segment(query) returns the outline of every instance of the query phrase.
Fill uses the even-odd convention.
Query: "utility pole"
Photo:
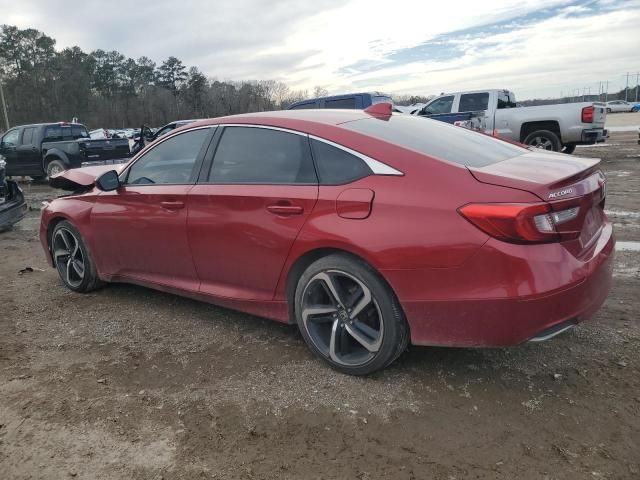
[[[608,86],[609,82],[607,79],[606,83],[605,98],[605,102],[609,101],[608,100]]]
[[[629,100],[628,99],[628,92],[629,76],[629,72],[627,72],[626,77],[625,95],[625,101]]]
[[[637,72],[636,75],[636,79],[635,94],[636,92],[635,98],[636,96],[635,101],[638,102],[638,91],[640,88],[640,81],[639,83],[640,77],[640,72]]]
[[[10,127],[7,110],[4,94],[3,87],[1,79],[0,80],[0,103],[2,104],[3,110],[6,129],[8,130]]]

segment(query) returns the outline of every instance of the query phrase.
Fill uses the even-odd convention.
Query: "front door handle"
[[[266,207],[269,212],[278,215],[301,215],[304,211],[303,207],[298,205],[284,204],[273,204]]]
[[[162,208],[169,210],[176,210],[183,209],[185,206],[184,202],[180,201],[162,201],[161,204]]]

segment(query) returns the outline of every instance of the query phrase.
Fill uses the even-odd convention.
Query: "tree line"
[[[128,58],[117,51],[96,50],[88,53],[76,46],[57,51],[55,47],[56,40],[35,29],[23,29],[4,24],[0,28],[0,82],[2,82],[10,125],[77,119],[90,128],[106,127],[111,128],[133,127],[143,124],[159,126],[177,119],[213,117],[240,113],[281,109],[294,102],[308,97],[308,92],[291,90],[286,84],[272,80],[248,81],[224,81],[208,78],[195,66],[186,67],[180,59],[171,56],[158,65],[148,57]],[[322,87],[316,87],[312,95],[327,93]],[[0,132],[5,128],[0,104]]]

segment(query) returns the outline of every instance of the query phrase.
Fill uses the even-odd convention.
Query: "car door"
[[[21,128],[15,128],[6,132],[0,141],[0,154],[5,158],[6,164],[6,176],[18,175],[22,175],[18,158],[17,150],[20,140]]]
[[[194,266],[187,239],[187,194],[194,184],[214,128],[202,127],[162,138],[134,161],[121,176],[122,185],[118,190],[99,193],[91,214],[92,233],[101,271],[113,275],[120,275],[131,279],[193,291],[197,291],[199,283]]]
[[[247,300],[269,300],[273,298],[277,282],[290,248],[317,201],[318,185],[307,135],[268,127],[248,126],[225,126],[217,134],[215,153],[211,162],[201,173],[201,179],[188,195],[188,221],[189,241],[195,264],[201,283],[200,291],[210,295]]]
[[[23,129],[20,143],[16,148],[17,159],[20,165],[21,170],[24,174],[40,176],[44,174],[42,163],[40,148],[37,144],[37,134],[36,127],[27,127]]]

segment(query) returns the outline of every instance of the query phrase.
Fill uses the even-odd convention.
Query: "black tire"
[[[363,261],[345,254],[333,254],[316,261],[307,268],[298,280],[294,298],[295,317],[303,338],[311,350],[334,369],[349,375],[367,375],[385,368],[398,358],[406,350],[409,340],[409,329],[395,294],[378,273]],[[327,276],[344,301],[334,301],[335,297],[330,295],[331,287],[319,277]],[[333,308],[336,312],[308,314],[315,306],[324,306],[329,310]],[[367,340],[364,344],[357,337]],[[356,308],[362,303],[364,307]]]
[[[607,113],[611,113],[611,108],[607,108],[606,111]]]
[[[39,175],[37,176],[31,175],[32,180],[35,182],[45,182],[47,177],[43,175]]]
[[[76,292],[86,293],[103,286],[104,282],[99,279],[95,263],[78,230],[69,221],[61,221],[55,226],[50,239],[50,244],[55,268],[66,287]],[[78,265],[81,261],[83,274],[79,274],[80,269]]]
[[[547,130],[538,130],[527,135],[523,142],[524,144],[550,151],[560,151],[561,145],[560,140],[556,134]]]
[[[569,144],[564,146],[563,147],[561,151],[561,152],[567,154],[571,154],[575,151],[576,147],[576,145],[574,144]]]
[[[47,165],[47,177],[51,178],[50,177],[63,171],[66,170],[66,166],[64,164],[61,160],[51,160]]]

